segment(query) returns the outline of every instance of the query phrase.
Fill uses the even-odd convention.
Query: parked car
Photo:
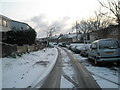
[[[76,53],[80,53],[81,51],[81,49],[84,44],[72,44],[71,46],[71,50]]]
[[[73,51],[74,53],[75,49],[75,45],[71,45],[70,49],[71,47],[71,51]]]
[[[66,47],[68,50],[70,46],[70,44],[67,44]]]
[[[83,44],[78,44],[77,46],[76,44],[74,51],[75,53],[79,53],[79,55],[81,51],[83,46],[85,45]]]
[[[59,43],[55,42],[54,41],[53,45],[57,45]]]
[[[99,61],[100,62],[116,62],[120,61],[120,44],[117,39],[109,38],[107,39],[103,39],[97,40],[93,42],[92,43],[90,47],[90,52],[89,50],[88,57],[89,59],[94,60],[94,64],[97,65]]]
[[[67,46],[69,50],[73,50],[71,49],[75,47],[72,47],[76,45],[74,44],[69,44],[71,45]]]
[[[88,53],[90,49],[91,44],[84,44],[86,45],[82,46],[81,50],[80,55],[87,57],[88,55]]]
[[[66,43],[64,42],[60,43],[57,45],[64,47],[66,47]]]
[[[62,46],[62,43],[59,43],[58,46]]]

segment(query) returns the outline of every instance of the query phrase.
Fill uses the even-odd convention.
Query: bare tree
[[[88,34],[91,30],[90,22],[87,20],[81,20],[79,24],[77,24],[77,28],[83,35],[84,44],[85,43],[87,43],[87,36]]]
[[[47,41],[48,39],[47,47],[49,44],[49,40],[50,42],[51,37],[55,31],[57,29],[55,27],[51,27],[46,33],[47,33]]]
[[[103,2],[98,0],[101,6],[108,9],[111,13],[115,16],[116,20],[117,23],[120,24],[120,1],[118,0],[113,1],[115,0],[107,0],[107,3]]]
[[[95,35],[97,40],[98,39],[100,38],[100,34],[99,30],[101,30],[101,29],[106,27],[110,25],[112,22],[112,18],[108,17],[107,14],[108,13],[103,13],[99,10],[100,11],[96,11],[94,17],[90,18],[86,20],[84,19],[80,21],[80,23],[75,24],[78,26],[76,26],[79,31],[82,32],[84,41],[84,43],[87,43],[87,36],[90,32],[94,31],[94,37]]]
[[[50,38],[53,34],[55,31],[55,27],[51,27],[46,33],[47,33],[47,37],[49,37]]]
[[[96,10],[95,14],[96,15],[88,20],[89,24],[90,31],[94,31],[97,33],[94,33],[97,39],[101,38],[100,37],[100,35],[99,30],[100,30],[107,27],[112,23],[113,19],[106,15],[109,13],[103,13],[100,11],[97,12]]]

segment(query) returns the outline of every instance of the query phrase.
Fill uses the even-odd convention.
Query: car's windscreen
[[[115,49],[119,48],[119,44],[118,41],[114,40],[107,40],[105,41],[101,41],[99,44],[99,48],[102,49]]]

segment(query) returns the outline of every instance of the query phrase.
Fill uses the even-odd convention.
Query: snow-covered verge
[[[36,84],[41,80],[47,76],[48,74],[52,69],[55,63],[57,58],[58,52],[56,48],[46,48],[45,51],[43,50],[38,51],[29,53],[30,54],[25,54],[20,57],[17,56],[16,58],[12,58],[8,57],[2,58],[2,88],[26,88],[32,86]]]
[[[88,58],[80,56],[79,54],[75,54],[71,51],[69,50],[67,50],[71,53],[73,53],[73,54],[80,62],[81,63],[89,70],[94,78],[97,82],[101,88],[116,88],[120,87],[120,81],[119,83],[120,74],[119,76],[120,73],[119,72],[120,68],[119,67],[111,66],[108,67],[103,65],[104,66],[93,66],[92,64],[88,59]]]

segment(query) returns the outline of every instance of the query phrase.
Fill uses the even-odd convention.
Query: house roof
[[[58,38],[60,39],[67,38],[72,38],[76,37],[77,34],[76,33],[72,33],[70,34],[60,35],[62,36]]]
[[[68,38],[71,38],[76,37],[76,33],[72,33],[74,34],[67,34]]]
[[[11,19],[5,16],[0,14],[0,18],[2,19],[6,19],[11,21],[23,24],[25,24],[30,27],[32,26],[30,26],[26,23],[14,20]]]
[[[58,39],[59,37],[59,35],[56,35],[49,38],[53,39]]]
[[[0,18],[3,19],[11,20],[11,19],[7,17],[0,14]]]

